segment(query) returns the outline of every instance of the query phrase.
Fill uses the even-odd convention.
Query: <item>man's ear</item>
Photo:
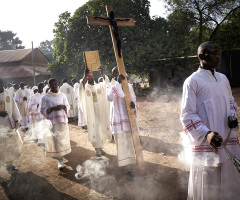
[[[203,55],[202,53],[198,55],[200,60],[205,60],[205,58],[204,53]]]

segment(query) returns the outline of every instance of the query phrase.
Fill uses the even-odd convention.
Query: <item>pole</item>
[[[35,73],[35,69],[34,56],[33,44],[33,40],[32,42],[32,57],[33,71],[34,85],[35,86],[36,86],[36,82]]]

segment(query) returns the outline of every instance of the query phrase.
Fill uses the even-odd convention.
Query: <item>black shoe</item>
[[[14,167],[16,166],[11,165],[7,165],[6,167],[6,171],[7,169],[8,173],[13,174],[18,172],[18,168]]]
[[[126,176],[126,179],[131,182],[134,181],[134,176],[132,172],[130,171],[128,171],[125,176]]]
[[[100,153],[96,153],[96,157],[98,158],[102,157],[101,151]]]
[[[101,150],[101,155],[106,155],[107,153],[105,151]]]

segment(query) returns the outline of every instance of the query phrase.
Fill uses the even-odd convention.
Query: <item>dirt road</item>
[[[95,156],[95,152],[92,146],[88,141],[87,136],[87,131],[79,128],[76,121],[69,123],[72,152],[65,157],[70,161],[66,164],[66,168],[61,172],[57,169],[57,160],[52,158],[45,157],[44,148],[32,142],[25,137],[23,150],[20,160],[13,162],[19,169],[19,173],[11,177],[6,171],[4,167],[0,167],[0,174],[6,181],[1,181],[0,190],[0,199],[45,200],[100,199],[127,199],[150,200],[154,199],[165,200],[185,200],[187,196],[187,189],[189,168],[190,167],[179,161],[178,156],[182,150],[182,146],[179,141],[179,133],[182,129],[179,118],[181,95],[181,91],[172,93],[162,94],[155,98],[151,97],[138,98],[138,121],[141,133],[141,137],[143,142],[143,154],[146,166],[146,170],[143,174],[136,169],[134,170],[135,178],[135,182],[128,182],[123,175],[122,171],[117,166],[116,148],[113,142],[105,146],[104,149],[108,154],[101,160],[97,160]],[[233,89],[234,97],[240,106],[240,89]],[[79,180],[75,176],[78,171]]]

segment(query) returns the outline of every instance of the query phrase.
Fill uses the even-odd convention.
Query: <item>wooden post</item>
[[[125,100],[127,108],[128,115],[130,123],[131,131],[135,150],[136,154],[137,162],[139,168],[142,172],[145,168],[140,141],[138,133],[138,130],[134,110],[130,108],[131,98],[127,79],[126,74],[125,67],[123,59],[123,56],[119,57],[118,53],[117,42],[110,23],[110,20],[102,20],[98,18],[91,17],[87,17],[88,23],[88,24],[101,25],[109,25],[112,40],[116,59],[117,64],[119,72],[119,74],[122,74],[125,78],[126,79],[122,81],[122,86],[125,96]],[[117,21],[117,25],[120,26],[135,26],[134,21],[131,17],[128,21]],[[109,17],[110,12],[113,11],[113,7],[109,5],[106,6],[107,16]],[[116,19],[120,19],[122,18],[118,18]]]

